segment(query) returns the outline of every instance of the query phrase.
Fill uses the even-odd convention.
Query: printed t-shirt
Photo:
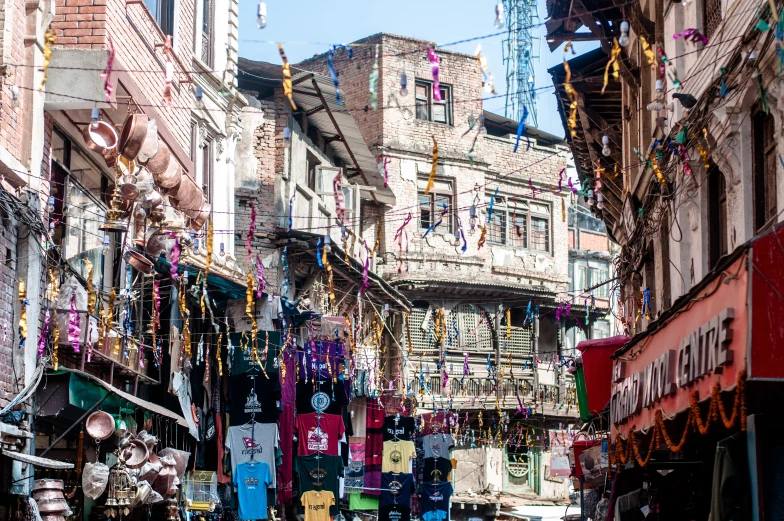
[[[379,506],[383,507],[390,504],[398,504],[408,508],[411,508],[411,495],[414,490],[414,480],[412,474],[397,474],[389,472],[383,472],[381,479],[381,493]]]
[[[410,441],[385,441],[383,444],[382,472],[410,473],[410,460],[416,457],[416,453],[414,443]]]
[[[454,441],[451,434],[440,433],[442,434],[438,434],[428,435],[423,438],[423,446],[425,458],[431,458],[435,457],[448,458],[450,448],[454,446]]]
[[[397,418],[394,416],[389,416],[385,418],[383,428],[383,441],[392,440],[396,438],[400,440],[405,440],[410,441],[415,428],[414,418],[410,417],[403,417]]]
[[[298,434],[298,455],[306,455],[318,452],[329,455],[340,456],[340,440],[345,432],[342,417],[338,415],[309,413],[296,416],[296,427]]]
[[[305,511],[305,521],[330,521],[329,509],[335,505],[335,498],[332,492],[328,491],[318,491],[312,490],[303,493],[301,497],[301,501]]]
[[[423,521],[447,521],[448,515],[447,517],[447,512],[443,511],[430,511],[428,512],[424,512],[421,517]]]
[[[278,369],[276,366],[276,360],[280,353],[281,337],[281,332],[275,331],[267,331],[259,330],[257,333],[257,346],[259,358],[255,361],[253,358],[249,334],[243,340],[242,333],[231,333],[230,338],[234,348],[234,355],[232,359],[231,374],[232,378],[238,375],[252,371],[264,377],[261,370],[261,363],[270,377],[277,376]],[[266,361],[261,360],[265,346],[267,349]],[[240,347],[245,344],[249,344],[245,350]],[[267,333],[269,336],[269,341],[267,344]]]
[[[330,377],[321,381],[315,380],[310,380],[307,382],[300,380],[296,385],[296,405],[298,414],[318,412],[320,408],[322,413],[342,415],[343,407],[348,401],[342,380],[339,378],[336,384]]]
[[[365,444],[363,438],[360,443],[353,442],[358,438],[350,438],[349,449],[350,447],[350,460],[346,468],[346,479],[345,486],[350,489],[353,488],[362,488],[364,484],[365,450]]]
[[[421,507],[422,512],[438,511],[449,512],[449,500],[452,493],[452,485],[448,482],[441,482],[434,484],[426,482],[422,484],[422,494],[420,495]]]
[[[299,376],[301,380],[310,379],[331,379],[339,374],[340,368],[340,364],[343,360],[345,351],[344,344],[340,343],[322,341],[308,342],[303,350],[297,352],[299,364]]]
[[[298,456],[296,464],[300,493],[313,490],[323,490],[330,491],[335,498],[339,497],[340,488],[339,477],[343,471],[343,464],[342,460],[339,456],[319,455],[314,454],[307,456]],[[337,515],[337,506],[333,506],[330,510],[332,515]]]
[[[230,407],[230,420],[233,425],[241,425],[251,421],[251,413],[255,414],[252,419],[257,423],[277,423],[279,415],[278,402],[281,395],[279,379],[277,373],[268,374],[269,378],[259,373],[253,378],[245,374],[232,375],[230,379],[230,390],[231,394]],[[255,380],[255,392],[254,389],[254,378]]]
[[[225,443],[226,448],[230,451],[232,469],[233,473],[238,465],[250,461],[253,454],[253,461],[264,462],[269,466],[271,477],[270,488],[274,488],[276,484],[276,476],[275,449],[279,446],[278,427],[275,423],[267,424],[257,423],[253,425],[233,426],[229,428]]]
[[[448,432],[457,426],[459,420],[457,413],[451,412],[448,413],[440,412],[435,414],[429,413],[422,415],[422,435],[438,434],[444,432]]]
[[[444,458],[425,458],[424,463],[423,482],[444,481],[449,481],[452,468],[452,464],[451,460]]]
[[[410,521],[410,515],[411,509],[401,505],[392,504],[379,508],[379,521]]]
[[[239,520],[248,520],[267,519],[267,488],[271,483],[272,479],[268,465],[262,461],[257,463],[245,463],[238,465],[233,474],[233,482],[237,490],[239,506]]]

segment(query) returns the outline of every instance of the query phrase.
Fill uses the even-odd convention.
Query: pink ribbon
[[[246,244],[248,257],[248,261],[250,262],[252,255],[251,241],[253,236],[254,236],[256,219],[257,215],[254,203],[250,201],[251,212],[250,221],[247,238]]]
[[[263,294],[263,290],[267,283],[264,277],[263,265],[258,254],[256,257],[257,270],[258,288],[256,298],[261,298]]]
[[[338,173],[333,180],[333,188],[335,200],[336,208],[336,214],[339,221],[343,224],[345,217],[344,202],[344,198],[342,190],[340,173]]]
[[[427,57],[430,62],[431,66],[434,85],[433,86],[433,99],[436,101],[442,101],[440,89],[439,73],[440,69],[440,62],[438,57],[432,49],[428,47],[427,50]]]
[[[408,225],[412,218],[412,214],[411,211],[405,219],[404,222],[397,230],[394,237],[393,241],[397,241],[404,229]]]
[[[107,101],[111,101],[111,95],[113,91],[110,81],[110,76],[112,72],[115,55],[115,50],[111,36],[107,34],[108,39],[107,60],[106,68],[101,72],[100,77],[104,79],[104,88]]]
[[[68,340],[71,344],[75,353],[80,353],[80,336],[81,332],[80,317],[76,309],[76,298],[75,292],[71,295],[68,330]]]
[[[139,349],[138,347],[139,353],[139,364],[140,368],[144,368],[144,346],[143,344],[139,344]]]
[[[50,312],[47,308],[45,315],[44,324],[39,339],[38,354],[39,359],[44,353],[46,345],[46,339],[50,323]]]
[[[153,326],[156,332],[160,328],[160,311],[161,307],[160,296],[160,280],[154,280],[153,286],[153,290],[155,311],[155,322]]]
[[[532,192],[532,195],[533,199],[536,199],[536,190],[534,186],[533,182],[531,178],[529,178],[529,186]]]
[[[369,285],[368,277],[369,275],[369,264],[370,252],[366,244],[365,249],[366,253],[362,276],[363,277],[362,284],[360,289],[360,293],[364,293],[368,289]]]
[[[170,267],[171,278],[174,280],[179,280],[178,265],[179,260],[181,252],[181,249],[177,235],[173,232],[166,232],[167,236],[174,239],[174,244],[171,251],[171,269]]]
[[[449,379],[449,377],[446,368],[443,369],[442,389],[445,389],[447,386]]]
[[[556,192],[560,194],[562,190],[562,184],[564,173],[566,172],[566,168],[563,168],[559,173],[558,191]]]
[[[695,28],[689,28],[685,30],[673,35],[673,39],[677,39],[681,37],[694,43],[701,43],[704,45],[708,45],[709,39]]]

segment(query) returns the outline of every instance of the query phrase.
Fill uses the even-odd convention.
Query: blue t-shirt
[[[267,487],[272,482],[268,464],[264,462],[238,464],[233,474],[233,482],[238,492],[239,508],[239,519],[245,521],[267,519]]]
[[[435,510],[437,511],[432,511],[422,513],[422,521],[447,521],[447,513],[444,511]]]
[[[440,511],[449,512],[449,500],[453,490],[450,482],[441,482],[434,484],[426,482],[422,484],[422,493],[420,497],[422,512]]]
[[[411,496],[414,489],[414,481],[413,474],[385,472],[381,474],[381,489],[380,502],[379,506],[382,507],[393,504],[397,504],[407,508],[411,508]]]

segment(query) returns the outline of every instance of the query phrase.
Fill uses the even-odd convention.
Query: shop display
[[[454,445],[454,440],[453,435],[446,433],[428,435],[423,437],[423,446],[425,458],[449,458],[450,450]]]
[[[340,438],[345,434],[345,428],[342,416],[330,414],[308,413],[296,416],[296,429],[299,437],[298,444],[300,455],[309,455],[317,452],[332,455],[339,455]]]
[[[267,519],[267,487],[273,484],[269,465],[264,462],[256,462],[250,461],[238,465],[233,471],[233,483],[237,491],[239,504],[239,520],[246,520]]]
[[[228,428],[225,446],[230,455],[232,473],[241,464],[254,460],[266,463],[270,469],[276,468],[276,450],[279,446],[278,428],[277,424],[254,423],[256,424],[233,426]],[[271,472],[272,479],[269,488],[275,488],[276,484],[275,472]]]
[[[334,498],[340,498],[340,477],[343,472],[343,462],[342,457],[318,454],[313,454],[305,456],[298,456],[296,460],[296,469],[298,477],[298,484],[300,492],[304,492],[314,490],[326,490],[331,492]],[[337,506],[333,506],[331,509],[333,515],[337,513]]]
[[[335,498],[332,492],[328,491],[318,491],[313,490],[302,493],[301,501],[305,511],[305,521],[330,521],[330,516],[329,511],[331,507],[335,505]]]
[[[385,441],[383,444],[383,451],[382,472],[406,473],[410,473],[412,469],[412,459],[416,459],[416,450],[413,442],[409,441]]]

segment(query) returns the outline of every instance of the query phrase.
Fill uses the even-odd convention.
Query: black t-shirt
[[[414,481],[413,474],[385,472],[381,474],[381,492],[379,505],[382,507],[391,504],[397,504],[405,507],[410,508],[411,504],[411,496],[414,490]]]
[[[302,414],[318,412],[314,406],[328,403],[326,409],[320,412],[331,414],[343,415],[343,407],[348,401],[343,383],[339,378],[336,384],[331,378],[320,381],[310,380],[306,383],[303,379],[297,383],[296,390],[296,402],[297,414]]]
[[[379,508],[379,521],[410,521],[410,517],[411,509],[400,505],[391,504],[384,507]]]
[[[231,425],[241,425],[251,421],[251,413],[255,413],[254,420],[259,423],[277,423],[279,413],[278,404],[281,394],[279,381],[277,373],[270,373],[268,378],[261,374],[255,375],[255,393],[254,389],[254,378],[249,375],[233,375],[230,379],[230,391],[231,395],[230,406],[230,417]]]
[[[388,441],[396,438],[399,440],[411,441],[412,436],[415,429],[415,423],[414,418],[401,416],[398,418],[395,416],[389,416],[385,418],[383,428],[383,441]]]
[[[440,458],[425,458],[424,462],[423,483],[431,483],[436,480],[443,482],[449,480],[449,474],[452,469],[452,464],[450,459]]]
[[[343,473],[343,462],[341,456],[336,456],[321,454],[312,454],[307,456],[297,456],[296,467],[298,476],[299,492],[300,497],[305,492],[312,490],[324,490],[331,491],[334,495],[336,504],[330,507],[330,515],[336,515],[338,511],[339,496],[339,478]]]
[[[421,509],[423,513],[431,511],[440,511],[449,512],[449,500],[452,493],[452,487],[450,482],[441,482],[435,485],[426,482],[422,484],[422,494],[420,495]]]

